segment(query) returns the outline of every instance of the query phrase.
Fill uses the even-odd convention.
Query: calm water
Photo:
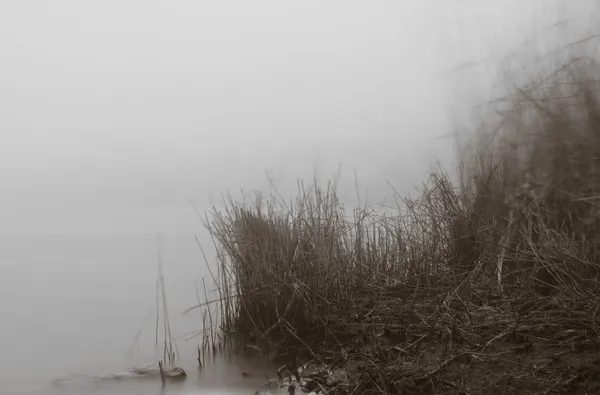
[[[154,336],[157,264],[155,235],[103,235],[99,234],[77,235],[4,235],[0,237],[0,259],[2,270],[0,281],[2,323],[0,327],[3,349],[0,355],[0,387],[5,394],[82,394],[237,393],[251,393],[265,381],[266,366],[256,363],[219,361],[206,367],[203,372],[197,371],[195,357],[197,338],[188,340],[188,333],[202,326],[199,312],[181,313],[197,300],[194,282],[204,276],[209,282],[209,276],[193,237],[191,233],[165,235],[162,240],[164,270],[171,321],[181,355],[181,364],[190,374],[184,385],[170,385],[163,390],[158,380],[94,380],[95,376],[123,372],[129,367],[154,363]],[[59,386],[52,385],[57,378],[69,381]],[[252,373],[250,378],[242,378],[242,371]],[[136,340],[136,333],[141,330],[141,334]]]

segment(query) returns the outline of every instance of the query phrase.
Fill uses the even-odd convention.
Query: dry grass
[[[300,186],[298,198],[293,202],[256,200],[252,205],[229,200],[224,211],[215,211],[209,226],[220,248],[223,330],[264,351],[298,349],[320,363],[344,367],[351,378],[318,382],[341,393],[590,393],[600,389],[595,373],[600,367],[598,349],[600,296],[598,279],[600,192],[600,107],[599,102],[600,68],[589,59],[573,59],[553,72],[525,86],[515,87],[498,112],[500,124],[482,126],[471,149],[462,150],[461,185],[454,185],[443,171],[433,172],[418,199],[398,199],[397,216],[385,215],[367,206],[347,212],[332,187]]]

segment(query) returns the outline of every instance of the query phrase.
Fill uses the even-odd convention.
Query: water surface
[[[200,338],[192,338],[190,333],[202,327],[200,311],[181,314],[186,308],[196,303],[197,297],[194,285],[204,275],[208,286],[212,283],[192,233],[164,235],[161,240],[165,282],[173,330],[180,353],[180,363],[190,375],[183,384],[170,384],[163,390],[158,379],[99,380],[110,373],[124,373],[128,367],[156,363],[154,340],[157,267],[156,236],[151,234],[90,234],[68,235],[16,234],[0,236],[0,257],[3,273],[0,279],[2,321],[0,337],[5,340],[0,358],[0,387],[3,393],[18,394],[124,394],[193,393],[199,389],[232,393],[239,391],[248,393],[264,382],[266,373],[274,371],[256,362],[232,361],[222,358],[213,363],[207,363],[202,373],[197,370],[196,351]],[[57,379],[64,381],[59,387],[52,383]],[[242,372],[251,373],[251,377],[242,377]]]

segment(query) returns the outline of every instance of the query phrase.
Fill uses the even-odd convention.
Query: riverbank
[[[214,212],[210,227],[220,249],[222,330],[237,334],[238,341],[263,350],[277,350],[293,371],[304,362],[329,369],[322,374],[314,370],[304,385],[327,393],[592,393],[600,390],[598,349],[600,292],[599,274],[600,184],[600,111],[598,89],[600,70],[593,62],[577,58],[560,65],[555,71],[514,89],[490,111],[491,118],[476,131],[470,148],[462,150],[458,182],[443,171],[433,172],[416,200],[396,196],[397,212],[389,214],[368,205],[348,212],[331,187],[300,186],[297,201],[227,202],[226,210]]]

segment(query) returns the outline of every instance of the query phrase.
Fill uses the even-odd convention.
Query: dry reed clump
[[[342,380],[310,379],[341,393],[387,392],[394,393],[583,393],[600,389],[596,374],[600,367],[598,349],[600,292],[598,278],[600,191],[600,119],[598,93],[600,68],[588,59],[576,59],[531,84],[514,89],[500,113],[500,127],[480,130],[473,151],[463,151],[460,186],[454,186],[444,172],[433,172],[419,199],[399,199],[397,216],[384,215],[368,207],[354,210],[350,219],[332,188],[306,190],[302,185],[298,199],[292,204],[259,200],[253,206],[230,201],[225,211],[214,213],[211,229],[223,251],[221,255],[223,286],[229,292],[225,331],[248,334],[264,349],[277,344],[306,350],[312,359],[334,370],[343,367],[350,375]]]

